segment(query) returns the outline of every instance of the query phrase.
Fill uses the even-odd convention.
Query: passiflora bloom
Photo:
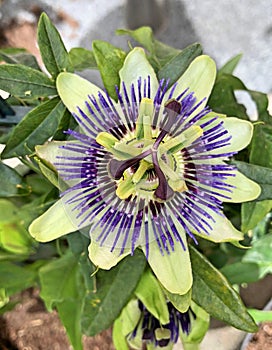
[[[196,235],[217,242],[242,240],[242,234],[233,227],[222,212],[222,201],[241,202],[255,199],[260,193],[260,187],[224,161],[248,145],[252,136],[252,124],[246,121],[213,113],[205,104],[213,86],[216,74],[215,62],[209,57],[204,55],[197,57],[173,86],[168,86],[167,80],[158,81],[154,71],[141,48],[135,48],[127,56],[119,73],[121,82],[117,90],[118,102],[113,101],[107,93],[75,74],[61,73],[57,79],[57,88],[62,101],[72,113],[79,126],[79,130],[67,130],[73,139],[66,142],[52,142],[46,145],[37,147],[37,154],[54,165],[69,188],[61,194],[61,199],[30,225],[30,233],[39,241],[47,241],[88,226],[91,239],[89,251],[90,259],[101,268],[109,269],[125,256],[133,253],[138,246],[142,249],[152,269],[162,284],[173,293],[185,294],[192,286],[192,276],[186,235],[196,242]]]
[[[136,326],[132,332],[127,336],[128,341],[133,347],[133,343],[135,342],[151,344],[155,347],[162,348],[167,348],[171,349],[174,343],[178,342],[180,332],[186,333],[184,334],[189,335],[191,328],[191,319],[196,317],[194,313],[190,307],[186,312],[179,312],[169,301],[167,304],[169,315],[169,323],[162,325],[158,319],[151,313],[147,309],[139,300],[138,305],[141,314],[138,322]],[[141,349],[142,347],[138,348]]]

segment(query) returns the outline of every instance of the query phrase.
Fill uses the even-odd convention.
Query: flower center
[[[108,165],[108,171],[110,175],[116,182],[116,194],[121,199],[126,199],[132,196],[138,196],[145,199],[151,199],[163,202],[173,197],[175,191],[181,192],[187,189],[186,183],[183,178],[184,168],[182,156],[180,151],[184,148],[184,144],[190,138],[192,142],[202,135],[202,129],[198,126],[191,127],[186,133],[182,133],[174,137],[171,134],[171,130],[177,122],[181,107],[181,103],[173,99],[168,101],[165,105],[163,113],[163,118],[160,127],[153,127],[152,122],[156,112],[152,100],[148,98],[143,98],[140,104],[138,116],[135,129],[121,139],[117,139],[111,132],[102,132],[96,137],[96,142],[103,146],[107,151],[111,153],[112,157]]]

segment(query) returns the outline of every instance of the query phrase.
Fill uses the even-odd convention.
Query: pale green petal
[[[156,241],[149,244],[149,249],[148,262],[154,273],[165,288],[171,292],[171,293],[184,294],[188,292],[192,285],[192,277],[191,264],[186,240],[186,236],[184,232],[179,232],[180,236],[181,236],[185,246],[186,250],[183,249],[180,243],[175,242],[174,251],[171,251],[168,255],[165,251],[164,255],[162,255],[160,250]],[[144,247],[141,248],[145,251]]]
[[[222,216],[213,212],[211,209],[207,208],[206,207],[206,211],[212,216],[215,221],[215,222],[209,220],[209,224],[213,227],[212,228],[209,235],[205,234],[206,233],[201,234],[192,229],[192,231],[194,234],[208,240],[215,242],[227,242],[238,241],[243,239],[243,234],[234,227],[231,223],[225,216],[222,212]]]
[[[144,304],[147,309],[153,316],[159,320],[161,324],[165,324],[169,323],[169,314],[167,305],[166,300],[159,283],[155,277],[150,270],[146,270],[142,276],[140,280],[134,293],[140,301]]]
[[[212,150],[208,153],[213,154],[226,153],[239,151],[243,149],[248,146],[252,138],[253,132],[253,124],[248,121],[233,117],[227,117],[211,112],[197,123],[202,125],[202,123],[212,119],[217,116],[219,118],[203,130],[208,129],[222,121],[223,121],[223,126],[228,132],[228,134],[222,136],[221,139],[231,136],[230,144],[219,149]]]
[[[62,101],[71,113],[77,112],[77,107],[80,107],[83,111],[87,113],[88,111],[85,103],[88,99],[88,95],[93,95],[96,97],[98,96],[98,92],[102,92],[102,90],[87,80],[77,75],[72,73],[63,72],[58,75],[56,82],[57,89],[60,97]]]
[[[100,246],[100,244],[96,244],[93,240],[89,246],[89,257],[93,264],[97,266],[102,269],[108,270],[112,268],[114,266],[126,256],[130,254],[131,250],[126,248],[125,253],[124,253],[120,255],[120,250],[116,247],[113,252],[111,252],[109,247]]]
[[[62,199],[60,199],[43,214],[32,222],[32,223],[29,227],[29,231],[32,237],[41,242],[46,242],[51,241],[64,235],[75,231],[78,229],[74,222],[71,218],[67,211]]]
[[[121,83],[120,87],[122,87],[122,82],[124,82],[129,92],[131,84],[134,84],[137,91],[137,83],[139,78],[141,77],[142,81],[150,76],[151,84],[151,98],[155,96],[158,88],[158,83],[156,75],[153,68],[148,61],[146,57],[144,49],[137,47],[130,51],[125,60],[123,66],[119,72],[120,80],[121,78]]]
[[[199,103],[205,96],[208,99],[214,84],[216,76],[216,67],[215,63],[209,56],[205,55],[201,55],[194,60],[189,66],[185,72],[178,80],[176,89],[174,95],[176,97],[189,87],[189,92],[193,92]],[[200,108],[204,108],[201,105]]]
[[[64,150],[60,150],[60,147],[66,145],[68,141],[53,141],[43,145],[39,145],[35,147],[36,153],[38,157],[44,160],[48,163],[53,167],[55,168],[55,163],[61,161],[56,157],[62,155],[63,155]]]
[[[238,171],[235,171],[236,176],[234,177],[229,177],[225,182],[228,184],[235,186],[235,188],[233,188],[232,193],[228,194],[226,194],[232,198],[224,200],[224,202],[231,202],[238,203],[250,201],[255,199],[259,197],[261,190],[260,186],[255,182],[251,180],[244,175]]]

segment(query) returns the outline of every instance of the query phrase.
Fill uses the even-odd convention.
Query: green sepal
[[[136,289],[134,293],[137,297],[144,305],[151,314],[163,324],[169,323],[169,314],[167,305],[166,300],[163,293],[159,283],[152,273],[148,268],[142,276]]]

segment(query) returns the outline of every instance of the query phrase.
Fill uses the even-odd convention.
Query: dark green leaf
[[[48,310],[52,310],[53,305],[57,303],[65,301],[67,299],[71,298],[76,300],[79,292],[77,288],[80,288],[79,281],[78,263],[78,259],[73,254],[69,252],[58,259],[52,261],[45,266],[41,268],[39,272],[41,285],[41,294],[40,294],[44,301]]]
[[[272,271],[272,248],[271,250],[272,242],[272,234],[268,234],[264,236],[253,242],[252,248],[246,252],[243,258],[243,261],[246,262],[254,263],[261,267],[266,267],[271,273]]]
[[[94,54],[92,51],[84,48],[73,48],[69,51],[69,55],[70,61],[75,71],[81,71],[87,69],[98,69]]]
[[[246,90],[246,88],[242,82],[237,78],[231,75],[227,74],[220,74],[217,78],[210,97],[208,101],[208,105],[216,112],[226,114],[230,116],[236,116],[242,119],[247,119],[246,109],[243,105],[238,103],[234,94],[234,90]]]
[[[270,200],[263,200],[265,201],[255,202],[248,202],[242,203],[241,213],[242,229],[243,232],[247,232],[252,229],[256,227],[256,226],[266,215],[272,208],[272,201]]]
[[[268,96],[265,94],[260,92],[254,91],[249,91],[250,94],[252,99],[253,99],[256,104],[257,109],[258,113],[258,120],[260,120],[266,123],[271,125],[272,123],[272,116],[269,114],[268,109]]]
[[[169,79],[169,86],[173,85],[178,79],[185,71],[193,60],[202,53],[202,50],[200,44],[194,44],[189,46],[183,50],[162,67],[158,72],[158,79]]]
[[[30,190],[30,189],[26,184],[21,176],[12,168],[11,168],[5,164],[0,162],[0,197],[8,197],[25,195],[29,194]]]
[[[66,111],[66,108],[58,97],[57,97],[43,103],[29,112],[14,129],[10,137],[2,154],[2,158],[9,158],[15,156],[20,156],[29,154],[33,152],[37,144],[42,144],[46,141],[53,135],[64,115]]]
[[[231,284],[238,284],[249,283],[254,282],[260,279],[260,270],[258,265],[254,263],[236,262],[237,263],[230,264],[225,266],[220,270],[228,280]]]
[[[236,67],[240,61],[242,57],[242,54],[239,54],[235,56],[234,57],[224,64],[218,72],[219,76],[221,74],[232,74]]]
[[[74,350],[83,350],[82,341],[82,337],[80,320],[81,316],[82,298],[79,297],[78,299],[65,299],[65,301],[57,303],[57,307],[58,313],[63,325],[66,329],[69,338]],[[80,290],[79,293],[80,296]]]
[[[245,162],[235,161],[234,164],[238,169],[241,172],[249,178],[261,185],[262,191],[261,195],[256,199],[259,200],[272,199],[272,169],[263,166],[259,166],[254,164],[249,164]]]
[[[55,78],[60,72],[65,71],[71,71],[71,67],[69,57],[60,35],[57,30],[48,17],[44,12],[40,18],[38,26],[38,43],[43,61],[49,73]]]
[[[29,287],[33,286],[36,280],[37,276],[36,272],[32,270],[21,267],[13,263],[9,262],[1,261],[0,268],[0,275],[1,287],[6,289],[8,295],[14,294]]]
[[[133,255],[126,258],[115,267],[108,271],[100,271],[95,275],[97,290],[92,292],[87,295],[85,302],[82,319],[82,325],[83,333],[92,336],[109,327],[118,316],[124,306],[128,301],[137,285],[146,265],[146,260],[142,253],[138,252]]]
[[[124,60],[126,55],[124,51],[106,42],[97,40],[93,42],[93,50],[94,54],[104,85],[108,92],[111,97],[116,98],[116,92],[115,87],[119,86],[120,80],[119,75],[119,71],[123,65]]]
[[[5,64],[0,66],[0,88],[10,93],[15,96],[33,98],[31,97],[49,96],[58,95],[53,81],[47,77],[44,73],[26,66],[18,64]]]
[[[41,70],[40,69],[39,65],[35,56],[29,53],[25,52],[21,52],[13,54],[4,53],[6,52],[4,50],[0,50],[0,58],[7,63],[14,64],[19,64],[27,66],[37,70]]]
[[[190,246],[190,252],[193,271],[193,283],[192,296],[193,300],[212,316],[229,324],[239,329],[249,332],[253,332],[257,330],[257,327],[248,313],[239,296],[226,279],[207,259],[194,248]]]
[[[250,162],[251,163],[258,165],[264,166],[265,167],[272,168],[272,127],[268,125],[256,125],[254,129],[254,132],[251,145]]]

